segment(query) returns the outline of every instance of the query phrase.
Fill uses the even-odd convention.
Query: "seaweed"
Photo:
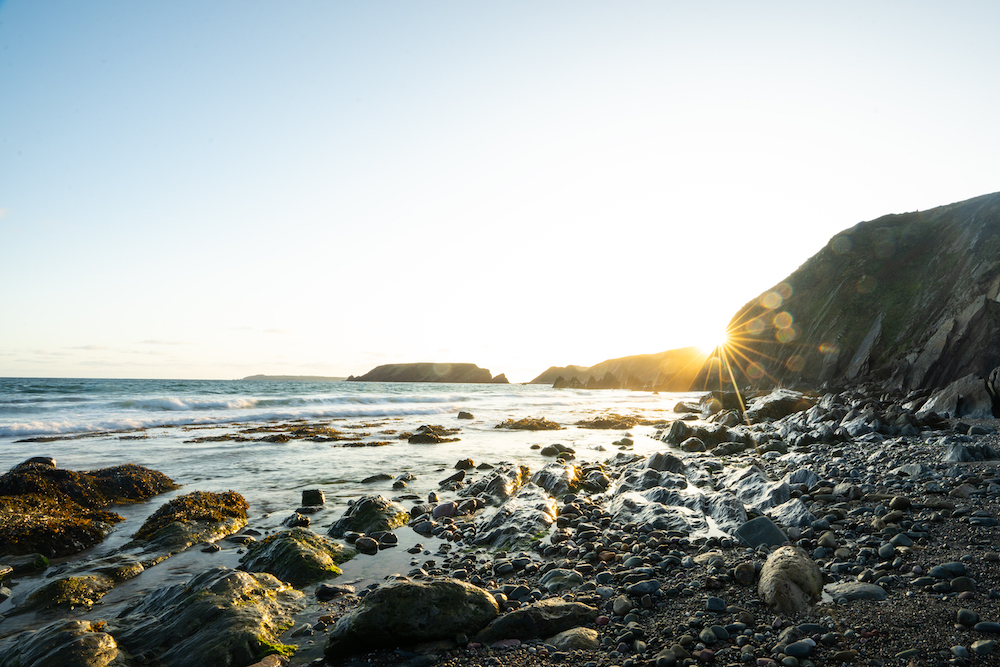
[[[558,424],[550,421],[544,418],[536,418],[528,417],[518,420],[508,419],[495,426],[496,429],[523,430],[560,430],[563,428]]]
[[[196,491],[173,499],[156,510],[133,536],[137,540],[150,540],[156,532],[174,522],[203,520],[220,522],[227,518],[234,518],[246,521],[248,505],[242,495],[233,491],[218,493]]]

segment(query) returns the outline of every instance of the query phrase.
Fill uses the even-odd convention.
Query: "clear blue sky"
[[[780,281],[842,229],[883,214],[928,208],[1000,190],[999,3],[993,2],[401,2],[78,2],[6,0],[0,10],[0,375],[229,378],[258,373],[356,375],[384,362],[470,361],[523,382],[551,365],[592,364],[610,357],[656,352],[711,340],[741,305]]]

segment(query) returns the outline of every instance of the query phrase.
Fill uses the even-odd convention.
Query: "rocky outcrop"
[[[340,575],[341,571],[338,565],[350,559],[354,555],[354,551],[304,528],[292,528],[269,536],[260,542],[250,544],[246,554],[239,560],[248,572],[267,572],[299,588],[307,584]]]
[[[472,636],[497,617],[499,610],[496,600],[486,591],[471,584],[454,579],[438,579],[427,581],[395,581],[382,585],[367,595],[357,607],[340,618],[329,635],[325,651],[328,657],[340,657],[347,653],[367,649],[385,648],[438,639],[454,639],[458,634]]]
[[[557,388],[613,389],[621,388],[669,391],[688,391],[692,387],[699,368],[707,355],[695,346],[656,353],[607,360],[590,367],[573,366],[551,367],[532,380],[530,384],[551,384]]]
[[[500,505],[494,513],[477,521],[475,543],[503,547],[527,541],[534,536],[547,531],[555,521],[556,507],[554,499],[538,486],[528,481],[513,496]]]
[[[247,666],[272,653],[291,650],[277,642],[278,636],[292,624],[292,614],[303,607],[304,594],[289,587],[270,574],[257,574],[217,567],[196,575],[186,583],[169,586],[155,590],[134,603],[119,615],[114,634],[118,644],[134,656],[143,655],[143,664],[157,664],[166,667],[215,667],[219,665]]]
[[[859,224],[835,236],[830,243],[786,279],[743,307],[730,321],[729,334],[740,354],[730,356],[731,369],[724,362],[706,365],[699,376],[700,387],[728,384],[730,369],[741,386],[791,386],[800,381],[816,387],[823,383],[850,384],[874,379],[893,389],[940,388],[971,374],[986,379],[1000,361],[1000,199],[1000,192],[925,211],[887,216]]]
[[[405,363],[381,365],[361,376],[350,376],[347,381],[372,382],[430,382],[453,383],[509,383],[502,373],[495,377],[487,370],[470,363]]]
[[[246,525],[248,505],[242,495],[232,491],[217,493],[196,491],[173,499],[156,510],[133,536],[133,541],[126,547],[140,547],[149,552],[159,552],[176,553],[198,542],[213,541],[233,533]]]
[[[0,648],[0,665],[43,667],[123,667],[127,664],[113,637],[100,629],[105,624],[74,620],[59,620],[32,631],[22,633],[9,643]]]

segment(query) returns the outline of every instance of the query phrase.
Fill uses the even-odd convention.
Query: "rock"
[[[103,624],[74,620],[58,620],[35,630],[22,632],[0,645],[0,664],[13,666],[52,667],[124,667],[126,663],[113,637],[99,629]]]
[[[310,583],[340,575],[341,571],[338,565],[348,560],[354,555],[354,551],[303,528],[295,528],[273,534],[261,541],[248,546],[247,553],[239,560],[248,572],[266,572],[299,588]]]
[[[633,607],[631,600],[626,595],[619,595],[613,600],[612,608],[614,615],[623,617],[631,611]]]
[[[142,653],[149,662],[168,667],[215,667],[219,665],[246,665],[257,661],[266,653],[288,648],[278,643],[278,636],[283,629],[292,625],[292,614],[303,607],[304,594],[289,587],[270,574],[246,572],[217,567],[194,576],[187,583],[168,586],[152,591],[130,605],[116,620],[118,630],[115,635],[119,645],[133,655]]]
[[[453,638],[459,634],[471,636],[483,628],[498,615],[499,609],[493,596],[483,589],[455,579],[437,579],[426,581],[394,581],[380,586],[367,595],[356,608],[341,617],[331,632],[325,650],[327,657],[334,658],[353,651],[393,647],[403,644]]]
[[[555,498],[560,498],[566,494],[579,488],[581,481],[579,468],[571,464],[551,463],[533,474],[530,481],[542,488]]]
[[[551,636],[579,626],[594,622],[598,614],[598,610],[585,604],[577,602],[568,602],[560,598],[550,598],[515,610],[494,620],[474,637],[474,641],[487,644],[502,639],[516,638],[521,640]]]
[[[790,414],[807,410],[816,404],[816,400],[799,392],[783,389],[776,389],[768,395],[752,400],[747,407],[746,416],[750,422],[759,422],[765,419],[777,420]]]
[[[41,572],[49,567],[49,559],[44,555],[37,553],[31,553],[23,555],[12,555],[0,557],[0,569],[10,568],[9,572],[6,572],[7,575],[16,576]]]
[[[743,523],[736,532],[736,536],[749,546],[754,548],[761,545],[774,546],[780,546],[789,540],[783,531],[767,516],[761,516]]]
[[[568,651],[578,649],[590,650],[597,649],[600,644],[599,638],[597,630],[583,627],[578,627],[560,633],[549,638],[546,642],[551,645],[562,651]]]
[[[471,413],[464,411],[460,411],[457,416],[458,419],[469,420],[475,419],[474,418],[474,417]]]
[[[508,463],[504,463],[492,469],[486,476],[459,490],[457,495],[464,496],[483,496],[497,504],[501,503],[514,495],[529,478],[530,470],[525,466],[520,466]]]
[[[379,473],[372,475],[365,478],[360,481],[361,484],[368,484],[375,483],[383,481],[388,481],[393,479],[393,475],[386,473]]]
[[[100,574],[87,574],[78,576],[68,576],[55,579],[32,591],[19,594],[15,600],[16,606],[14,612],[19,613],[35,610],[50,612],[58,610],[70,610],[81,608],[88,610],[114,587],[115,581],[111,576]]]
[[[555,521],[556,511],[555,501],[536,485],[529,482],[519,489],[517,493],[502,504],[493,514],[477,521],[475,543],[502,547],[526,541],[539,534],[546,532]]]
[[[766,510],[767,516],[771,517],[776,523],[787,528],[800,527],[807,527],[816,521],[816,517],[811,513],[806,505],[798,498],[794,498],[783,503],[775,507]]]
[[[540,451],[541,456],[548,456],[557,457],[563,454],[575,454],[575,449],[569,447],[558,443],[544,446]]]
[[[308,527],[312,521],[309,516],[298,512],[295,512],[283,521],[282,520],[282,525],[288,527]]]
[[[982,378],[974,374],[970,374],[952,382],[943,389],[932,395],[917,413],[916,417],[920,418],[932,412],[947,418],[968,417],[974,419],[993,419],[992,407],[993,402],[987,390],[987,384]]]
[[[470,458],[458,461],[455,465],[454,468],[458,470],[467,470],[475,468],[475,462]]]
[[[330,526],[328,534],[334,537],[342,537],[347,531],[355,531],[361,533],[371,533],[379,531],[388,531],[406,524],[410,517],[402,506],[381,496],[368,495],[350,502],[348,507],[343,516]]]
[[[880,586],[870,583],[865,583],[858,581],[844,581],[827,585],[824,590],[835,600],[845,599],[851,601],[860,599],[881,601],[887,597],[886,591]]]
[[[749,466],[744,468],[735,468],[720,475],[717,480],[717,488],[723,488],[730,491],[748,507],[753,509],[759,513],[788,501],[791,497],[791,488],[782,481],[772,482],[761,469],[756,466]]]
[[[302,490],[302,506],[319,506],[325,504],[325,495],[323,491],[318,489]]]
[[[551,593],[558,593],[562,591],[571,589],[584,583],[584,578],[578,571],[561,568],[554,568],[543,574],[538,583]]]
[[[471,363],[401,363],[380,365],[362,376],[348,378],[348,381],[367,382],[432,382],[455,383],[507,383],[506,378],[501,374],[495,377],[488,370]]]
[[[751,586],[756,581],[756,571],[752,563],[744,562],[737,565],[734,569],[734,578],[739,585],[747,587]]]
[[[361,536],[355,542],[355,547],[359,553],[367,555],[373,555],[377,553],[379,549],[379,541],[367,536]]]
[[[246,525],[248,505],[242,495],[232,491],[217,493],[197,491],[176,497],[156,510],[133,536],[133,542],[126,546],[143,546],[147,551],[164,550],[175,553],[200,542],[209,542],[234,533]]]
[[[804,550],[798,547],[784,546],[773,552],[764,563],[758,583],[758,594],[765,603],[783,613],[800,613],[809,608],[819,597],[822,591],[823,583],[822,575],[816,563],[812,561]]]

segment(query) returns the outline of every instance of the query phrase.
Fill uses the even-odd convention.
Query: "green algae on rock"
[[[0,555],[23,555],[37,553],[50,557],[57,557],[75,554],[103,540],[112,530],[112,525],[125,520],[119,514],[105,510],[88,508],[68,500],[62,501],[36,494],[28,494],[21,496],[0,496]]]
[[[559,424],[550,421],[544,418],[536,418],[529,417],[518,420],[508,419],[496,425],[494,428],[498,429],[521,430],[559,430],[562,428]]]
[[[71,576],[60,578],[48,583],[29,594],[25,600],[14,609],[19,612],[37,609],[48,612],[59,610],[70,610],[81,607],[89,609],[114,587],[114,581],[111,577],[101,574],[92,574],[83,576]]]
[[[352,558],[357,552],[304,528],[293,528],[272,535],[260,542],[248,545],[248,552],[239,560],[248,572],[266,572],[297,587],[340,575],[341,571],[338,565]]]
[[[200,541],[216,539],[232,533],[246,525],[248,505],[242,495],[233,491],[218,493],[196,491],[174,498],[156,510],[133,536],[135,542],[149,542],[161,548],[182,549]]]
[[[134,655],[142,653],[149,663],[167,667],[215,667],[219,665],[250,665],[273,653],[289,654],[294,648],[278,642],[279,635],[293,624],[292,614],[303,607],[304,595],[267,573],[250,573],[217,566],[197,575],[185,583],[167,586],[151,592],[128,607],[118,618],[116,636],[119,645]]]

